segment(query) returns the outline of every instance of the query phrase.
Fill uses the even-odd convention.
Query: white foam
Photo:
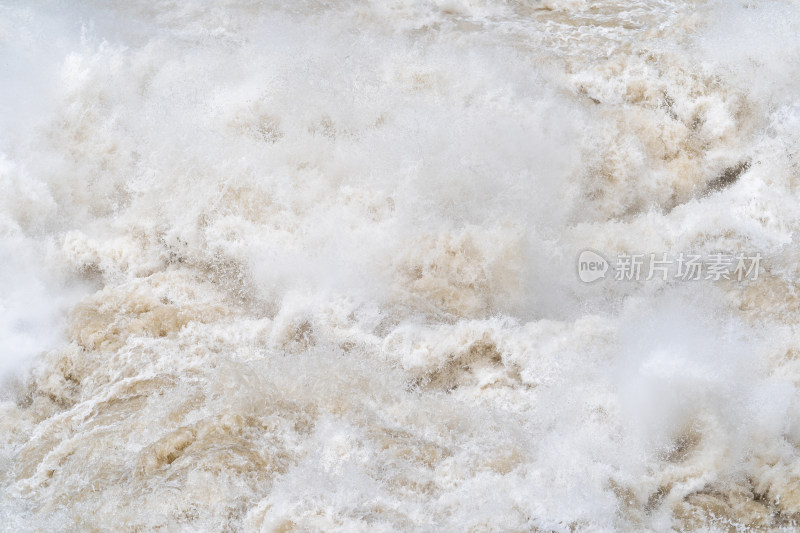
[[[24,530],[62,528],[202,530],[630,530],[787,528],[800,509],[795,448],[800,442],[796,317],[797,150],[799,146],[797,6],[788,2],[686,4],[666,1],[430,2],[396,0],[371,3],[83,3],[78,8],[41,3],[0,8],[0,59],[9,75],[0,82],[0,331],[5,402],[0,405],[0,517]],[[574,260],[588,248],[613,261],[621,253],[762,253],[763,275],[753,282],[618,282],[612,274],[589,285],[576,278]]]

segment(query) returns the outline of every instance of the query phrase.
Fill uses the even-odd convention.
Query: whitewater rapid
[[[367,0],[76,2],[0,1],[0,531],[795,531],[800,521],[800,244],[800,6],[796,1],[550,0]],[[652,257],[681,257],[696,253],[707,270],[716,255],[760,259],[748,276],[683,279],[673,270],[651,277]],[[587,250],[606,275],[588,283],[577,259]],[[643,275],[616,276],[625,257],[644,256]]]

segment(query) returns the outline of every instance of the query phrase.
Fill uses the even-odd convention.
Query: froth
[[[800,125],[796,89],[797,8],[789,3],[551,2],[472,1],[353,3],[163,3],[57,9],[46,3],[0,9],[0,36],[13,81],[4,82],[0,140],[0,334],[4,338],[0,430],[0,517],[15,530],[86,529],[295,531],[496,530],[791,530],[798,516],[798,343],[796,162]],[[765,263],[758,279],[685,282],[650,280],[580,282],[573,260],[589,248],[612,260],[620,253],[760,253]]]

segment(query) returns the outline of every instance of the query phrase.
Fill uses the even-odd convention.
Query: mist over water
[[[347,1],[247,2],[0,2],[0,531],[794,531],[800,521],[800,306],[796,231],[800,224],[800,6],[791,1]],[[629,254],[760,254],[758,277],[688,280],[674,278],[614,280],[614,259]],[[575,260],[588,248],[613,263],[605,279],[582,283]]]

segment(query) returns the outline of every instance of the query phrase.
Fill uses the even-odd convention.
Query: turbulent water
[[[0,9],[0,531],[794,531],[800,521],[800,247],[800,8],[796,1],[550,0],[221,1],[59,2],[5,0]],[[650,255],[673,258],[697,253],[708,270],[715,254],[761,259],[745,276],[649,276]],[[607,268],[606,277],[586,284],[577,257],[585,250]],[[622,258],[645,253],[641,276],[621,271]]]

